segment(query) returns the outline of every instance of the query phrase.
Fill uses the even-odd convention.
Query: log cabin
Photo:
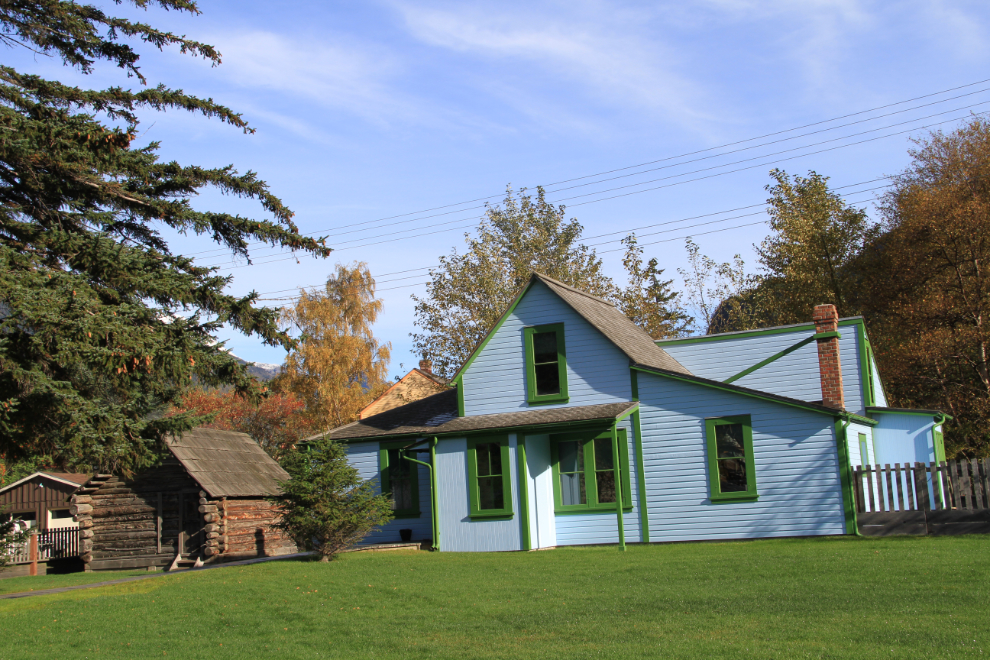
[[[71,513],[82,529],[81,556],[87,571],[139,568],[171,569],[225,561],[296,553],[296,545],[274,526],[277,511],[267,498],[281,493],[279,482],[289,480],[289,475],[247,434],[198,427],[169,442],[170,456],[157,466],[128,479],[108,474],[95,474],[72,497]]]

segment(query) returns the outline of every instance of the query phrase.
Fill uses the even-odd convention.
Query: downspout
[[[616,424],[613,420],[611,427],[612,455],[613,459],[615,496],[619,545],[621,551],[626,551],[626,544],[624,532],[623,510],[621,474]]]
[[[859,530],[853,488],[847,438],[847,428],[852,423],[850,419],[837,418],[835,424],[838,461],[839,459],[840,476],[847,533],[862,536]]]
[[[428,463],[404,456],[405,459],[414,463],[426,466],[430,472],[431,494],[431,517],[433,537],[432,541],[433,543],[432,548],[436,551],[440,551],[438,508],[437,483],[436,472],[434,468],[436,461],[436,446],[439,438],[435,437],[430,440],[430,462]]]

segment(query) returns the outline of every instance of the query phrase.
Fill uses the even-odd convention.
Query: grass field
[[[615,547],[571,548],[529,553],[475,554],[408,552],[349,554],[330,564],[296,560],[190,573],[55,595],[0,602],[3,636],[0,658],[258,658],[713,658],[961,658],[990,657],[990,536],[867,539],[839,538],[637,546],[622,554]]]

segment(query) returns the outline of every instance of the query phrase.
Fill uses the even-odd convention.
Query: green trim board
[[[650,543],[649,520],[645,482],[645,472],[643,444],[639,410],[637,409],[632,416],[631,422],[634,439],[634,450],[636,463],[638,504],[639,505],[641,532],[641,542]]]
[[[858,324],[856,328],[858,344],[860,367],[860,374],[864,407],[875,406],[876,402],[872,379],[872,364],[870,358],[870,350],[865,328],[865,324]]]
[[[762,368],[816,340],[817,335],[813,335],[800,341],[770,357],[730,377],[722,382],[730,384]]]
[[[867,435],[863,433],[859,433],[858,438],[860,453],[860,465],[866,465],[870,464],[869,457],[869,445],[867,439]]]
[[[626,457],[624,473],[628,476],[623,480],[622,462],[620,458],[619,445],[616,423],[613,423],[610,432],[610,444],[612,463],[612,474],[619,496],[615,498],[615,508],[617,523],[617,533],[620,550],[625,551],[626,545],[624,527],[623,500],[626,500],[624,486],[628,487],[629,483],[628,457]],[[631,494],[627,501],[631,502]],[[623,433],[623,444],[625,439]]]
[[[536,280],[532,275],[529,280],[495,324],[492,328],[479,343],[465,362],[454,375],[451,380],[455,380],[459,379],[476,358],[479,353],[483,350],[489,341],[512,313],[518,305],[522,298]]]
[[[421,518],[421,512],[419,498],[419,478],[417,465],[409,465],[404,460],[408,443],[400,442],[380,442],[379,447],[379,463],[381,492],[393,495],[393,507],[396,506],[393,490],[393,480],[407,480],[409,485],[409,498],[407,506],[393,509],[393,514],[396,519]]]
[[[507,435],[489,435],[468,440],[467,452],[470,519],[511,518],[513,515],[509,442]]]
[[[884,414],[915,415],[937,418],[941,416],[945,419],[951,419],[953,418],[937,410],[917,409],[904,409],[880,407],[871,406],[866,409],[867,414]]]
[[[814,330],[815,326],[813,322],[799,324],[725,333],[691,337],[656,340],[656,344],[661,346],[671,344],[688,344],[733,339],[772,334],[782,334],[801,331]],[[863,316],[840,318],[838,322],[838,327],[849,326],[864,323]]]
[[[531,550],[529,511],[528,482],[528,470],[526,454],[525,440],[525,436],[517,436],[517,450],[518,476],[520,500],[520,518],[522,549],[525,551]]]
[[[876,420],[847,412],[835,410],[789,398],[731,384],[728,384],[699,377],[665,371],[642,365],[631,365],[631,369],[650,374],[720,390],[812,412],[845,418],[870,426],[875,426],[880,423]]]
[[[631,393],[631,401],[639,401],[638,376],[635,370],[630,369]]]
[[[857,517],[854,499],[852,471],[847,440],[847,429],[851,422],[836,416],[834,424],[837,454],[844,515],[847,534],[859,534],[858,529]]]
[[[758,500],[758,495],[752,435],[751,417],[747,415],[705,418],[707,459],[709,471],[710,500],[713,503],[753,502]],[[742,476],[743,482],[739,484],[738,477]],[[743,468],[740,476],[739,467]]]
[[[457,411],[458,417],[465,417],[464,391],[463,382],[463,377],[458,377],[456,381],[454,381],[457,389]]]
[[[611,428],[601,433],[559,433],[550,435],[551,462],[555,509],[555,514],[612,512],[616,510],[616,502],[599,502],[599,483],[608,484],[608,478],[600,475],[615,469],[614,454],[609,450],[610,459],[605,458],[605,448],[617,444],[617,455],[622,475],[627,475],[619,481],[623,511],[632,512],[631,484],[628,476],[630,472],[626,434],[625,429],[616,429],[616,442],[612,441],[613,433]],[[564,504],[564,495],[561,484],[562,473],[579,486],[572,496],[584,499],[583,503]],[[566,470],[561,469],[560,446],[564,443],[579,445],[565,457],[573,459],[565,464]]]
[[[563,322],[545,325],[526,327],[524,331],[524,343],[527,395],[528,405],[537,405],[568,402],[565,334]]]

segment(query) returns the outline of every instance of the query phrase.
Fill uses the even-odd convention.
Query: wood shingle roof
[[[282,494],[277,482],[289,480],[289,475],[248,434],[205,428],[197,428],[171,440],[168,445],[171,452],[193,478],[212,498],[223,497],[261,497]]]

